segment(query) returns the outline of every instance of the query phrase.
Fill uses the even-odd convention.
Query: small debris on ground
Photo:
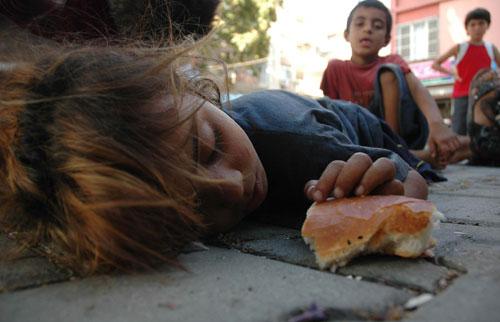
[[[431,300],[435,297],[433,295],[429,293],[425,293],[420,295],[419,295],[408,300],[404,306],[406,310],[413,310]]]
[[[298,315],[294,316],[289,319],[288,318],[288,322],[315,322],[326,321],[328,318],[324,309],[320,307],[315,303],[313,302],[304,312]]]

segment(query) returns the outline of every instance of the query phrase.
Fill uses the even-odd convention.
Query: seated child
[[[13,231],[28,244],[48,243],[56,260],[83,274],[114,269],[134,269],[148,267],[160,261],[179,266],[175,256],[187,243],[207,234],[229,230],[248,214],[280,208],[304,217],[305,209],[312,201],[323,201],[330,196],[339,198],[354,195],[381,194],[401,194],[426,199],[428,186],[422,176],[407,164],[417,162],[385,124],[364,109],[352,104],[325,99],[318,102],[281,91],[254,93],[234,101],[232,108],[223,111],[218,105],[218,90],[199,78],[188,78],[177,70],[183,59],[176,52],[105,48],[89,48],[48,55],[37,61],[30,60],[0,71],[0,221],[3,231]],[[396,146],[397,153],[387,149]]]
[[[470,154],[468,156],[471,164],[476,165],[481,165],[500,166],[500,79],[497,71],[487,68],[479,71],[472,80],[469,92],[469,105],[467,118],[468,132],[470,140]]]
[[[389,44],[392,24],[391,12],[381,2],[374,0],[366,0],[358,3],[353,9],[348,17],[346,29],[344,33],[345,39],[351,44],[352,56],[350,60],[344,61],[335,59],[330,61],[324,72],[321,87],[324,94],[330,98],[348,100],[359,104],[369,109],[372,113],[386,121],[396,134],[400,135],[417,156],[435,164],[446,164],[453,153],[462,145],[457,136],[444,123],[438,107],[428,91],[414,75],[405,61],[398,55],[379,56],[379,50]],[[422,150],[428,142],[429,150]]]

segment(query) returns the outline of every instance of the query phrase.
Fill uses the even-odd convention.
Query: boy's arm
[[[449,58],[453,56],[456,57],[458,54],[458,46],[460,45],[455,45],[442,55],[437,58],[433,63],[432,66],[433,69],[440,72],[451,75],[455,77],[455,79],[460,79],[459,75],[457,73],[456,68],[448,69],[444,68],[441,64],[447,60]]]
[[[454,151],[460,147],[460,142],[457,135],[444,123],[438,107],[435,101],[432,97],[429,92],[416,77],[412,72],[406,74],[406,80],[412,96],[414,99],[417,105],[424,115],[429,125],[429,136],[428,141],[430,152],[432,157],[436,157],[437,153],[439,153],[440,158],[448,159]]]
[[[500,53],[498,49],[494,44],[493,46],[494,56],[497,67],[498,70],[500,67]]]

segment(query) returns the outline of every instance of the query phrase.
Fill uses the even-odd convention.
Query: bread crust
[[[419,256],[436,243],[431,237],[431,232],[435,219],[436,208],[431,202],[423,200],[401,196],[367,196],[329,200],[321,203],[314,203],[309,209],[301,231],[303,238],[315,252],[317,262],[320,268],[343,266],[354,257],[366,253],[380,253],[396,255],[403,257],[415,257]]]

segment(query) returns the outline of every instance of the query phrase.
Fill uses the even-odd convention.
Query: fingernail
[[[342,198],[344,195],[343,191],[341,191],[343,190],[339,188],[335,188],[334,191],[334,196],[337,198]]]
[[[307,189],[307,193],[308,195],[312,194],[316,187],[313,185],[309,186]]]
[[[355,194],[358,196],[360,196],[364,194],[364,187],[362,186],[360,186],[356,189]]]
[[[319,201],[323,200],[323,196],[321,192],[321,191],[318,190],[313,193],[313,198],[315,201]]]

